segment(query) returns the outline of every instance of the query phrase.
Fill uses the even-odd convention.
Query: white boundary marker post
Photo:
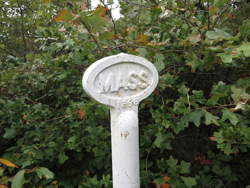
[[[117,55],[107,57],[99,60],[92,64],[85,72],[82,80],[83,88],[87,94],[97,101],[110,107],[111,117],[111,131],[112,153],[113,188],[120,188],[124,187],[129,188],[140,188],[139,155],[139,138],[138,115],[138,106],[140,102],[151,94],[157,86],[158,80],[158,72],[152,63],[141,57],[122,53]]]

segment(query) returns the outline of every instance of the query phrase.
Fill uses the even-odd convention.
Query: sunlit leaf
[[[42,0],[41,3],[49,3],[51,1],[49,0]]]
[[[54,175],[51,171],[44,167],[38,167],[37,170],[37,174],[40,179],[42,179],[43,175],[46,179],[50,179],[54,177]]]
[[[103,33],[100,33],[99,36],[100,41],[101,40],[108,39],[112,39],[114,35],[112,32],[107,31]]]
[[[5,165],[9,167],[13,167],[18,168],[15,164],[11,163],[10,161],[2,158],[0,158],[0,162]]]
[[[57,14],[59,15],[52,20],[55,22],[61,22],[59,21],[67,22],[71,21],[74,17],[71,13],[66,10],[59,10],[61,11]]]
[[[137,44],[142,45],[147,45],[148,43],[149,36],[144,34],[140,34],[139,38],[136,40]]]
[[[250,20],[248,19],[243,21],[243,26],[240,26],[239,28],[239,32],[243,38],[248,37],[250,34]]]
[[[154,57],[155,61],[154,66],[155,64],[156,69],[159,71],[163,70],[165,68],[164,61],[163,63],[164,58],[163,54],[157,53],[156,53]]]
[[[237,54],[236,49],[235,51],[232,49],[224,49],[225,53],[219,53],[218,56],[220,56],[223,62],[226,63],[231,63],[233,58],[239,58]]]
[[[242,100],[240,99],[246,98],[244,99],[250,98],[250,96],[247,92],[246,94],[246,88],[248,88],[248,86],[243,86],[245,87],[236,88],[233,84],[231,87],[232,93],[233,91],[232,98],[233,98],[235,102],[239,102]]]
[[[250,57],[250,43],[246,43],[244,42],[242,46],[241,46],[237,49],[237,53],[238,55],[242,55],[242,51],[246,57]]]
[[[140,21],[145,24],[147,24],[151,23],[152,19],[151,18],[151,12],[148,10],[142,10],[141,14],[140,15]]]
[[[8,188],[8,187],[4,185],[0,185],[0,188]]]
[[[228,39],[232,36],[230,34],[220,29],[216,28],[215,27],[215,31],[207,31],[206,35],[207,35],[209,39]]]
[[[200,39],[201,35],[202,34],[199,34],[193,37],[190,36],[189,39],[191,44],[199,44],[197,42],[201,41],[201,37]]]

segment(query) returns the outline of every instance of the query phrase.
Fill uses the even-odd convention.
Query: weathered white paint
[[[113,188],[119,188],[123,187],[130,188],[140,188],[139,156],[139,138],[138,115],[138,107],[139,103],[153,92],[158,82],[158,73],[154,65],[145,59],[140,57],[121,53],[117,55],[104,58],[91,65],[86,71],[83,77],[82,83],[84,89],[89,96],[101,103],[110,106],[111,118],[111,130],[112,152]]]

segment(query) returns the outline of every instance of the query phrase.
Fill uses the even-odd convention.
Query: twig
[[[84,21],[83,22],[80,17],[80,20],[80,21],[84,26],[87,30],[89,34],[90,34],[92,39],[93,39],[96,44],[98,48],[98,50],[101,50],[99,45],[97,41],[93,35],[90,30],[86,25]]]
[[[174,15],[181,18],[191,24],[195,27],[197,27],[197,25],[184,17],[181,16],[176,13],[174,13]],[[198,31],[199,29],[200,34],[202,34],[201,30],[200,29],[199,27]]]
[[[0,184],[0,185],[4,185],[4,183],[9,181],[11,179],[15,177],[16,176],[11,176],[13,177],[9,177],[8,179],[3,180]],[[26,169],[25,172],[26,173],[34,172],[32,171],[36,169],[37,170],[38,165],[32,169]]]
[[[193,81],[190,87],[190,89],[191,89],[194,83],[199,77],[201,75],[198,75]]]
[[[231,2],[230,1],[222,11],[220,15],[216,18],[212,27],[212,30],[216,24],[222,16],[229,6],[229,5],[233,3]]]
[[[250,3],[246,3],[248,4],[244,4],[239,7],[235,10],[230,13],[230,15],[233,15],[238,12],[241,8],[246,6],[249,5],[250,5]],[[225,22],[227,22],[229,18],[228,18],[220,24],[220,28]]]
[[[52,121],[66,117],[68,115],[65,115],[55,118],[43,121],[36,121],[39,122],[47,122]],[[72,112],[74,113],[70,114],[71,115],[78,113],[80,112]],[[30,121],[33,122],[37,122],[35,121]]]
[[[149,177],[149,175],[147,169],[147,163],[150,151],[152,148],[152,144],[151,146],[148,153],[146,159],[146,163],[145,161],[146,165],[145,163],[145,168],[147,175],[148,179]]]
[[[210,29],[210,21],[209,12],[209,8],[210,4],[209,6],[209,0],[207,0],[207,9],[208,17],[207,15],[208,21],[207,20],[208,28],[208,32]]]

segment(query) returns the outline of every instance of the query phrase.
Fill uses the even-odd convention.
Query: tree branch
[[[216,24],[222,16],[229,6],[229,5],[233,3],[231,2],[230,1],[222,11],[220,15],[216,18],[212,27],[212,30]]]
[[[197,25],[194,25],[196,24],[192,22],[184,17],[181,16],[176,13],[174,13],[174,15],[181,18],[189,23],[190,23],[195,27],[197,27]],[[198,31],[199,29],[200,34],[202,34],[201,30],[200,29],[199,27]]]
[[[208,17],[207,15],[208,21],[207,20],[208,28],[208,32],[210,29],[210,21],[209,12],[209,8],[210,4],[209,6],[209,0],[207,0],[207,9]]]
[[[98,50],[101,50],[98,42],[91,32],[89,28],[86,26],[85,22],[82,21],[80,17],[80,21],[84,26],[87,30],[89,34],[90,34],[92,39],[93,39],[96,44],[98,48]]]
[[[248,4],[244,4],[240,6],[236,9],[230,13],[230,15],[234,15],[236,13],[242,8],[248,5],[250,5],[250,3],[246,3]],[[228,18],[220,24],[220,28],[225,22],[227,22],[229,18]],[[245,0],[245,2],[246,2],[246,1]]]

